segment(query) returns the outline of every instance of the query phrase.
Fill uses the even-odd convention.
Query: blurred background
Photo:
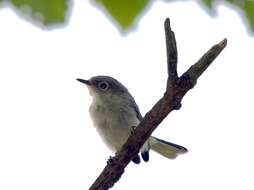
[[[200,1],[156,1],[148,0],[128,1],[106,0],[88,1],[78,0],[74,1],[60,0],[51,1],[19,0],[2,1],[0,13],[0,190],[46,190],[79,190],[88,189],[103,169],[109,156],[113,155],[102,142],[90,119],[88,110],[91,102],[91,98],[85,86],[75,80],[77,77],[87,79],[95,75],[109,75],[115,77],[126,86],[135,98],[143,116],[165,92],[167,76],[166,54],[163,23],[166,17],[170,17],[172,29],[175,33],[178,47],[178,72],[182,73],[198,60],[209,48],[226,37],[228,41],[228,45],[198,81],[197,85],[184,97],[181,110],[172,112],[154,132],[154,136],[185,146],[190,152],[173,160],[169,160],[152,152],[148,163],[137,165],[130,163],[120,181],[114,185],[114,189],[124,190],[135,189],[170,189],[179,190],[192,189],[201,190],[227,189],[236,190],[241,189],[250,190],[254,188],[253,176],[254,172],[253,128],[254,124],[253,118],[254,94],[253,86],[254,14],[254,2],[250,0],[236,1],[237,0],[219,1],[206,0]]]

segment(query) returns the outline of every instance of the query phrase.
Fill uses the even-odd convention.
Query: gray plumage
[[[93,122],[99,134],[107,146],[114,152],[118,151],[126,141],[129,136],[130,136],[133,126],[137,126],[142,119],[139,109],[134,99],[129,92],[127,88],[114,78],[107,76],[94,76],[90,80],[76,79],[79,81],[86,84],[93,99],[89,111]],[[187,152],[187,149],[179,145],[174,144],[151,136],[145,143],[141,149],[142,158],[147,162],[149,158],[149,148],[160,154],[166,157],[171,159],[176,158],[178,154]],[[140,160],[139,157],[135,157],[134,162],[138,164]]]

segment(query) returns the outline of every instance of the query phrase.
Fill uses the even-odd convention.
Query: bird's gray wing
[[[143,146],[140,151],[141,151],[141,155],[143,160],[146,162],[150,161],[149,160],[149,151],[150,147],[149,140],[147,140]],[[130,106],[135,110],[136,114],[137,117],[140,122],[143,118],[137,105],[133,97],[131,95],[130,98]],[[134,159],[133,161],[135,162]]]
[[[130,106],[135,110],[136,114],[137,117],[140,122],[143,118],[140,112],[139,108],[134,99],[131,95],[130,97],[130,101],[128,102],[130,102]]]

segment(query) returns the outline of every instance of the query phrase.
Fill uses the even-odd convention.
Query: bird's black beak
[[[90,80],[79,79],[79,78],[76,80],[87,85],[91,85],[91,84]]]

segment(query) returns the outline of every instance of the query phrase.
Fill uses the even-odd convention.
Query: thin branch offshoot
[[[123,146],[120,151],[116,152],[116,155],[108,163],[99,176],[89,189],[92,190],[105,190],[113,187],[114,183],[118,181],[123,173],[124,173],[124,169],[129,163],[139,152],[142,146],[152,133],[171,111],[180,109],[181,105],[181,101],[184,95],[196,84],[197,80],[213,61],[227,45],[227,40],[225,39],[219,43],[215,45],[209,50],[193,65],[184,73],[179,78],[177,72],[177,50],[175,37],[174,33],[171,29],[169,17],[164,22],[166,41],[167,58],[168,74],[168,78],[166,91],[163,96],[153,107],[149,112],[147,112],[143,119],[133,132],[133,134],[129,137],[127,141]]]

